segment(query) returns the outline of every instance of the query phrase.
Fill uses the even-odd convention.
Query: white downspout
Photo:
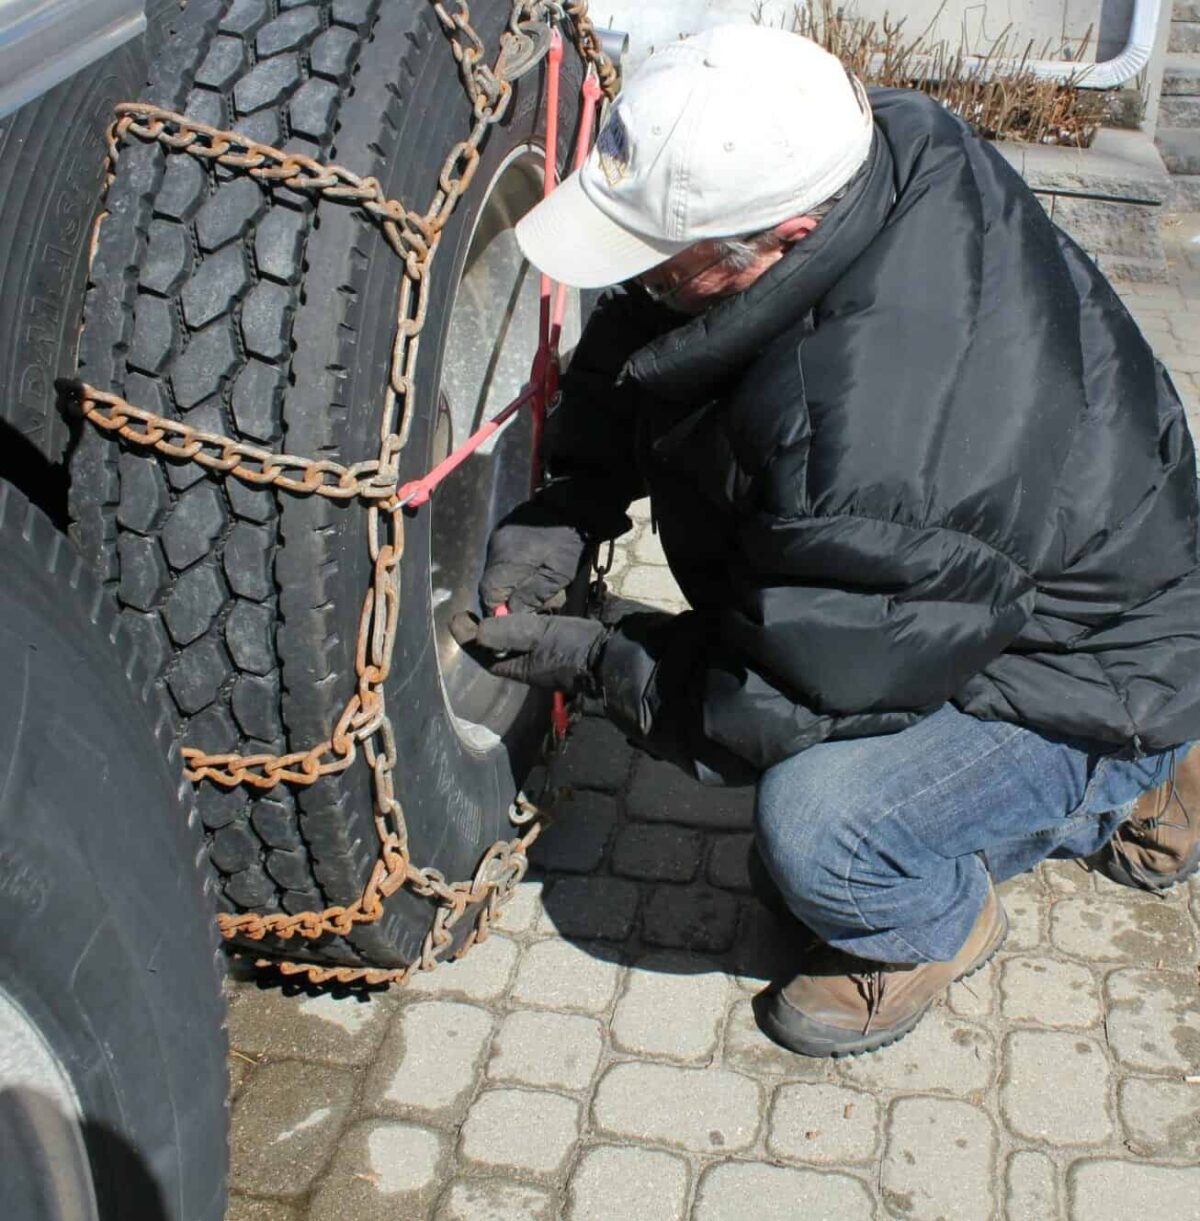
[[[966,57],[961,68],[962,76],[970,76],[973,71],[984,71],[990,76],[998,71],[1029,71],[1042,78],[1065,83],[1069,81],[1081,88],[1108,89],[1116,87],[1132,79],[1148,64],[1154,48],[1162,8],[1159,0],[1134,0],[1134,10],[1131,18],[1129,35],[1125,46],[1119,54],[1109,60],[1092,64],[1068,60],[1044,60],[1009,58]]]

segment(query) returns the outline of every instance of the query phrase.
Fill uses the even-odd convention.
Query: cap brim
[[[598,288],[630,279],[667,260],[690,244],[646,238],[615,223],[586,196],[577,171],[564,180],[552,193],[518,222],[515,232],[519,246],[529,262],[557,282],[580,288]]]

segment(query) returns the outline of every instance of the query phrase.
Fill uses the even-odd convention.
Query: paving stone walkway
[[[748,791],[706,790],[632,750],[604,721],[580,724],[552,779],[571,793],[536,851],[537,864],[486,944],[401,991],[335,997],[243,982],[230,983],[233,1093],[231,1221],[683,1221],[854,1221],[900,1217],[909,1221],[1198,1221],[1200,1217],[1200,884],[1157,899],[1120,888],[1070,862],[1056,862],[1000,887],[1013,931],[991,966],[953,989],[912,1035],[890,1049],[840,1062],[802,1060],[774,1046],[755,1026],[753,996],[794,958],[794,939],[750,894],[746,874],[753,801]],[[1131,310],[1175,376],[1200,436],[1200,216],[1164,223],[1172,265],[1170,282],[1122,289]],[[611,581],[617,593],[677,610],[683,605],[641,504]]]

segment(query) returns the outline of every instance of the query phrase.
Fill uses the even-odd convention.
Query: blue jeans
[[[896,735],[822,743],[767,770],[759,781],[755,830],[762,859],[794,914],[827,943],[867,959],[903,963],[950,960],[962,946],[983,905],[989,871],[996,882],[1023,872],[1043,859],[1086,856],[1098,850],[1129,815],[1137,796],[1167,780],[1172,755],[1182,757],[1188,746],[1135,760],[1113,758],[1093,743],[1045,736],[1017,725],[977,720],[949,705]]]

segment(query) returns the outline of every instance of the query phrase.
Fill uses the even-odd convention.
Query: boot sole
[[[849,1032],[810,1021],[794,1010],[783,1010],[784,1014],[793,1014],[791,1018],[780,1016],[780,1005],[764,1005],[758,1020],[763,1031],[778,1044],[801,1055],[819,1058],[840,1058],[859,1055],[881,1049],[896,1043],[915,1028],[932,1007],[935,996],[901,1024],[862,1036],[851,1036]],[[1001,909],[1001,921],[997,933],[976,958],[952,983],[967,979],[987,965],[1003,946],[1009,931],[1008,915]]]
[[[1135,878],[1121,863],[1114,853],[1108,852],[1098,861],[1099,871],[1117,884],[1133,889],[1156,894],[1167,891],[1200,871],[1200,845],[1196,845],[1180,869],[1170,874],[1148,874],[1148,882],[1144,883]]]

